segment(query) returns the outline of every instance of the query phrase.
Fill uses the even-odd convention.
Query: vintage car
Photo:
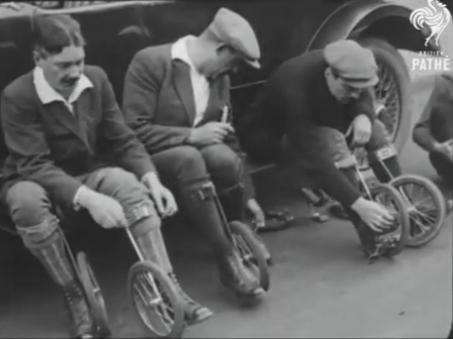
[[[30,37],[32,33],[32,15],[39,12],[69,13],[80,21],[87,40],[87,63],[100,65],[106,70],[114,86],[118,99],[121,99],[122,84],[126,69],[133,55],[140,49],[147,46],[170,42],[185,34],[197,34],[208,24],[218,7],[225,6],[243,15],[255,29],[262,49],[262,69],[258,71],[244,69],[232,78],[234,111],[237,117],[248,113],[248,107],[272,70],[283,61],[293,56],[315,49],[323,48],[327,43],[344,38],[355,39],[373,50],[378,61],[380,81],[375,89],[378,107],[385,107],[380,117],[391,133],[398,148],[402,147],[408,136],[411,116],[411,104],[409,92],[409,74],[406,64],[398,50],[402,49],[414,51],[428,50],[435,51],[443,46],[435,46],[432,39],[427,47],[423,45],[429,32],[428,26],[421,30],[415,29],[408,18],[414,9],[425,7],[433,1],[377,0],[314,0],[294,1],[290,0],[196,1],[171,0],[163,1],[147,1],[119,1],[115,2],[91,1],[38,1],[31,3],[4,3],[0,7],[0,91],[17,76],[31,69],[32,65]]]

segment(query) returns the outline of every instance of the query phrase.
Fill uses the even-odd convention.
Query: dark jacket
[[[77,176],[88,173],[100,167],[116,165],[125,168],[140,177],[147,172],[156,170],[143,146],[125,123],[116,102],[111,85],[104,71],[94,66],[85,66],[85,74],[95,86],[85,90],[74,104],[74,114],[61,102],[42,104],[34,87],[32,71],[13,81],[4,91],[1,98],[1,120],[8,155],[4,165],[4,174],[7,186],[18,180],[30,180],[39,184],[58,202],[71,207],[75,193],[81,184]]]
[[[347,104],[340,103],[332,96],[328,89],[324,74],[327,66],[323,58],[322,51],[318,50],[301,55],[284,62],[274,71],[266,85],[260,101],[255,107],[256,113],[263,115],[256,120],[268,124],[267,128],[277,135],[286,134],[290,148],[294,149],[297,162],[310,177],[315,185],[323,189],[331,196],[345,205],[350,206],[359,196],[359,192],[334,165],[331,155],[321,151],[315,146],[323,142],[318,142],[320,138],[313,127],[320,126],[330,127],[345,133],[355,117],[360,114],[365,114],[373,121],[375,117],[372,95],[369,91],[363,93],[360,98]]]
[[[150,154],[184,144],[188,138],[195,116],[195,106],[190,76],[189,66],[181,60],[171,60],[171,44],[157,46],[145,48],[135,55],[126,74],[123,93],[123,112],[128,123],[135,131]],[[211,82],[209,102],[203,120],[198,123],[198,127],[210,121],[219,121],[221,116],[224,105],[230,106],[230,86],[229,77],[225,75]]]
[[[186,144],[196,115],[194,98],[190,76],[190,66],[178,59],[172,61],[171,54],[171,44],[165,44],[146,48],[138,52],[134,57],[127,71],[124,84],[123,97],[123,113],[128,124],[136,133],[151,155],[164,150]],[[231,107],[230,98],[230,81],[228,75],[223,75],[210,82],[210,98],[203,118],[195,127],[200,126],[211,121],[221,121],[223,107]],[[240,156],[242,151],[237,136],[231,133],[223,141]],[[255,194],[254,186],[249,175],[245,174],[244,181],[246,198],[252,198]],[[231,123],[232,117],[230,113],[229,119]]]
[[[422,148],[429,152],[433,151],[433,149],[435,142],[443,142],[453,138],[453,75],[447,73],[436,76],[434,89],[424,110],[420,119],[415,126],[413,132],[413,139]]]

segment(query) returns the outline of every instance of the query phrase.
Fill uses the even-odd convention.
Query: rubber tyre
[[[408,232],[407,247],[420,247],[432,241],[439,233],[444,223],[446,215],[446,204],[445,199],[442,193],[434,183],[428,179],[417,175],[403,175],[393,179],[390,183],[392,185],[402,194],[403,193],[399,190],[406,185],[411,184],[422,186],[430,195],[435,205],[437,212],[434,224],[429,226],[429,230],[428,231],[417,236],[411,236],[411,231]],[[409,218],[412,220],[411,214],[409,210]],[[412,223],[410,223],[410,227],[412,227]]]
[[[79,277],[84,290],[96,329],[96,333],[101,337],[109,337],[111,333],[104,299],[102,293],[87,256],[84,252],[77,252],[77,264]]]
[[[398,246],[386,253],[386,255],[390,256],[394,256],[402,252],[402,251],[406,245],[409,228],[409,217],[407,212],[406,205],[403,199],[397,190],[392,186],[388,184],[378,184],[369,190],[374,201],[378,194],[384,194],[391,198],[396,208],[397,215],[401,230],[400,241],[398,242]]]
[[[140,319],[150,332],[157,338],[180,338],[185,328],[184,313],[183,305],[179,295],[173,283],[160,267],[149,261],[138,261],[130,268],[128,278],[128,291],[134,307]],[[136,298],[135,287],[138,282],[138,278],[143,275],[149,275],[153,280],[155,285],[159,290],[159,294],[162,298],[162,292],[163,292],[173,312],[172,320],[172,324],[169,329],[165,332],[156,328],[152,325],[152,321],[140,311]],[[154,310],[153,312],[162,320],[161,316]]]
[[[232,221],[230,224],[234,244],[238,251],[245,266],[254,274],[258,274],[261,287],[266,291],[268,291],[270,287],[270,276],[268,267],[265,256],[260,245],[259,241],[250,227],[243,223],[238,221]]]
[[[358,40],[361,45],[370,49],[373,51],[378,67],[379,82],[375,87],[376,99],[380,99],[385,98],[384,103],[388,110],[397,110],[397,120],[395,123],[393,134],[389,126],[394,125],[387,122],[380,115],[379,119],[383,121],[392,136],[393,142],[397,150],[401,151],[409,136],[411,125],[411,112],[410,79],[409,72],[406,63],[401,55],[391,44],[384,40],[372,37],[365,37]],[[393,93],[384,94],[383,88],[390,85]],[[392,106],[397,103],[400,108],[397,109]]]

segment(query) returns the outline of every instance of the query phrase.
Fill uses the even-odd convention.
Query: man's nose
[[[69,71],[68,76],[73,79],[77,78],[81,75],[82,71],[82,68],[79,66],[74,65],[74,66],[71,67]]]

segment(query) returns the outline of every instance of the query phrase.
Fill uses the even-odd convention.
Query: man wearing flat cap
[[[255,68],[259,68],[260,51],[255,34],[246,19],[223,7],[216,14],[212,22],[199,36],[184,36],[174,43],[145,48],[135,55],[126,73],[123,96],[123,110],[127,122],[145,146],[164,181],[175,193],[177,199],[190,223],[199,227],[211,244],[218,264],[221,281],[228,288],[241,296],[258,296],[264,292],[256,278],[244,267],[237,252],[224,232],[221,215],[216,203],[217,191],[228,220],[241,220],[245,204],[253,214],[264,219],[263,213],[255,199],[251,180],[245,172],[235,132],[231,125],[230,84],[228,74],[243,62]],[[205,193],[206,187],[210,189],[210,194]]]
[[[339,40],[328,45],[322,50],[315,50],[293,58],[281,64],[274,72],[254,104],[249,118],[240,125],[251,133],[244,133],[243,146],[252,157],[261,158],[268,157],[270,149],[274,154],[283,154],[292,161],[310,178],[315,186],[322,189],[333,198],[341,203],[350,216],[356,226],[361,225],[359,232],[362,243],[368,238],[363,250],[372,253],[374,244],[362,231],[365,225],[366,234],[375,234],[368,231],[379,232],[390,221],[391,217],[385,208],[376,203],[362,198],[349,170],[341,169],[336,162],[347,158],[350,154],[347,143],[364,146],[368,152],[370,163],[378,179],[386,182],[391,180],[382,166],[372,155],[382,148],[391,149],[394,155],[383,161],[394,175],[400,175],[400,169],[390,138],[381,122],[375,118],[372,87],[378,83],[377,66],[372,52],[351,40]]]

